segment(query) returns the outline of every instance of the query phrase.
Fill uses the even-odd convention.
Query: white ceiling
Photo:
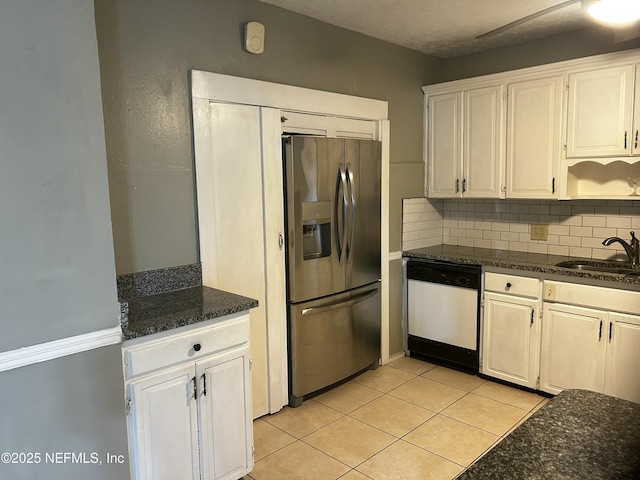
[[[563,2],[563,0],[260,0],[343,28],[442,58],[452,58],[504,46],[522,43],[586,27],[593,24],[581,7],[580,2],[575,3],[492,37],[476,40],[477,36],[540,10]]]

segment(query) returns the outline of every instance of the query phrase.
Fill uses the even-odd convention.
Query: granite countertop
[[[516,429],[478,461],[458,476],[455,480],[546,480],[550,479],[579,480],[631,480],[640,478],[640,404],[585,390],[564,390]]]
[[[124,341],[188,325],[239,312],[245,311],[258,306],[257,300],[204,286],[195,286],[188,288],[133,298],[121,303],[121,323]]]
[[[586,260],[583,258],[512,251],[447,245],[440,245],[404,251],[403,256],[408,258],[425,259],[448,262],[505,268],[534,272],[605,281],[609,281],[640,286],[640,275],[629,275],[579,270],[557,267],[557,263],[569,260],[573,261]]]

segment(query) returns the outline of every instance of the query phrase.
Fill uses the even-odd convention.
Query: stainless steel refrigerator
[[[289,377],[289,405],[300,406],[304,396],[332,385],[364,369],[377,367],[380,355],[380,308],[381,145],[378,141],[341,139],[293,135],[283,138],[286,189],[288,316]]]

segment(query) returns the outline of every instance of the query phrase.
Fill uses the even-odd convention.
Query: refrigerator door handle
[[[335,192],[334,213],[335,229],[336,245],[338,256],[339,264],[343,264],[344,242],[344,238],[346,227],[345,223],[347,210],[346,174],[341,163],[338,170]]]
[[[347,183],[349,191],[350,209],[350,213],[351,217],[350,226],[349,239],[346,246],[346,253],[347,263],[351,257],[351,253],[353,245],[356,225],[356,196],[353,172],[350,163],[347,163],[346,175]]]
[[[374,289],[368,290],[357,295],[345,302],[339,302],[331,304],[318,307],[313,307],[302,309],[301,314],[302,316],[322,313],[336,309],[342,309],[348,306],[352,306],[358,303],[365,301],[378,293],[379,289],[376,286]]]

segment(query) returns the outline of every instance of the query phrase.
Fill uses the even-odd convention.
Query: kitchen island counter
[[[532,272],[546,276],[555,275],[567,277],[567,280],[577,280],[582,279],[589,282],[615,282],[620,285],[635,289],[640,287],[640,275],[626,275],[593,271],[589,271],[566,268],[556,266],[559,262],[585,260],[584,258],[513,251],[449,245],[440,245],[404,251],[402,256],[413,259],[421,259],[455,263],[479,265],[486,267],[512,269],[524,272]]]
[[[499,480],[554,479],[630,480],[640,478],[640,404],[585,390],[564,390],[516,429],[484,456],[458,476],[457,480]]]

